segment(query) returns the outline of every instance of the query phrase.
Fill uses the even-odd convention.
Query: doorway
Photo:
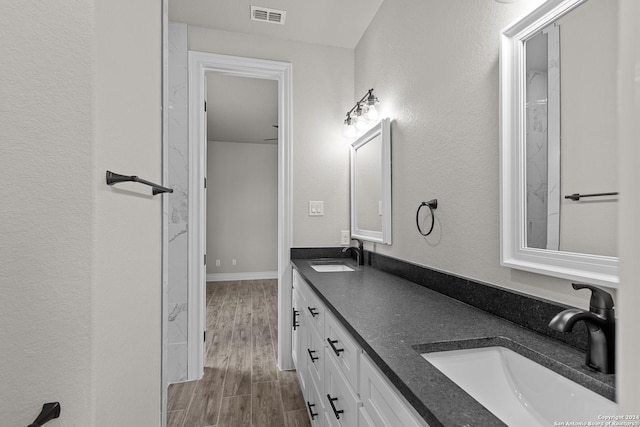
[[[233,76],[211,72],[206,74],[207,82],[207,194],[206,220],[207,248],[206,282],[277,279],[277,190],[278,106],[277,81]]]
[[[276,81],[278,86],[277,143],[278,182],[277,223],[278,259],[277,263],[278,297],[278,328],[286,331],[291,321],[289,309],[291,305],[291,280],[290,253],[292,232],[291,219],[291,139],[292,133],[291,112],[292,108],[291,73],[291,64],[282,62],[190,51],[188,55],[189,89],[189,210],[188,247],[189,270],[188,283],[189,296],[188,301],[189,349],[189,375],[192,380],[203,376],[204,356],[205,304],[206,267],[204,262],[206,251],[206,205],[205,183],[206,169],[206,114],[205,110],[206,78],[208,73],[218,73],[229,76],[256,78]],[[278,337],[278,367],[283,370],[292,369],[291,350],[291,336],[281,333]]]

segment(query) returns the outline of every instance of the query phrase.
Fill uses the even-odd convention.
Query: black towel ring
[[[436,199],[429,200],[431,201],[421,203],[416,213],[416,225],[420,234],[423,236],[428,236],[432,232],[434,225],[434,214],[433,210],[438,208],[437,207],[438,204]],[[429,207],[431,215],[431,225],[428,232],[425,233],[424,234],[420,226],[419,219],[420,210],[425,206]]]

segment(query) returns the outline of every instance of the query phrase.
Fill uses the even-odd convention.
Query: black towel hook
[[[437,209],[438,204],[437,199],[433,199],[426,202],[423,201],[418,208],[416,215],[416,225],[420,234],[423,236],[428,236],[432,231],[434,226],[435,218],[434,213],[434,209]],[[431,225],[428,232],[425,233],[424,234],[420,226],[419,219],[420,210],[426,205],[430,210],[431,216]]]

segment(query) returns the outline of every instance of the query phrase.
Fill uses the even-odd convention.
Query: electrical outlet
[[[348,230],[342,230],[341,233],[341,245],[349,245],[350,243],[350,231]]]
[[[215,263],[216,267],[220,267],[221,265],[221,261],[218,259],[216,259]]]
[[[232,259],[232,264],[233,266],[237,265],[236,259]]]

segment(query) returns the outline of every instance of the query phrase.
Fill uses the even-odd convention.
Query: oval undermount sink
[[[509,349],[497,346],[490,347],[422,353],[423,357],[509,426],[551,426],[556,423],[569,421],[582,422],[602,422],[604,416],[616,415],[618,406],[613,402],[553,371]]]

